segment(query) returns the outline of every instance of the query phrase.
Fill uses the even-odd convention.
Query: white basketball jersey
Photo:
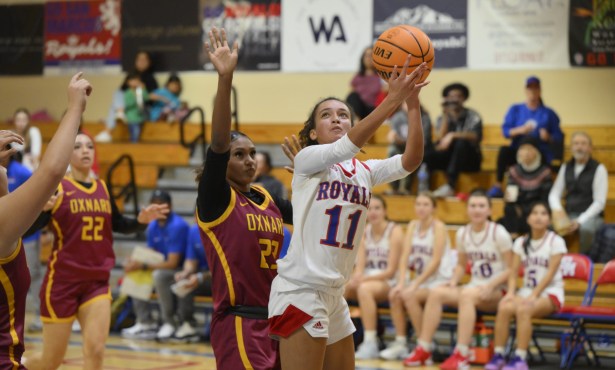
[[[472,226],[469,224],[459,229],[456,235],[458,253],[466,253],[471,266],[471,279],[468,285],[482,285],[486,284],[506,269],[506,266],[503,260],[502,253],[512,249],[512,240],[510,235],[503,226],[493,222],[488,222],[485,228],[479,233],[472,231]]]
[[[513,252],[520,256],[524,269],[524,275],[523,288],[534,289],[537,285],[547,274],[549,267],[551,255],[564,254],[568,252],[563,238],[549,230],[542,239],[536,240],[530,240],[527,256],[523,246],[528,236],[518,238],[514,243]],[[544,291],[549,294],[553,294],[559,297],[562,304],[563,302],[563,290],[564,286],[562,274],[559,267],[553,278]]]
[[[390,221],[387,225],[383,234],[378,240],[375,240],[372,234],[372,225],[368,223],[365,228],[364,242],[365,244],[366,261],[364,275],[369,276],[385,271],[388,266],[388,260],[390,248],[390,235],[396,223]]]
[[[353,158],[360,150],[345,136],[331,144],[313,145],[302,149],[294,159],[295,168],[292,184],[293,223],[294,229],[288,254],[282,259],[278,260],[278,274],[290,284],[279,284],[279,291],[289,291],[305,286],[334,295],[341,295],[355,263],[358,245],[363,234],[366,220],[366,213],[371,197],[371,188],[375,185],[399,179],[409,174],[401,165],[401,155],[382,160],[370,160],[365,163]]]
[[[430,264],[433,258],[434,251],[435,229],[435,225],[432,221],[432,224],[422,237],[420,234],[420,226],[417,222],[412,238],[411,253],[409,257],[409,268],[415,272],[415,277],[421,275],[426,267]],[[450,279],[453,266],[449,262],[451,258],[450,253],[450,240],[447,232],[445,247],[438,270],[423,282],[422,286],[426,287],[430,286],[433,282],[437,281]]]

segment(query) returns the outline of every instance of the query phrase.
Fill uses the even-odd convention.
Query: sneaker
[[[486,192],[487,196],[493,198],[503,198],[504,195],[500,186],[494,185]]]
[[[433,196],[437,198],[449,197],[455,195],[454,191],[450,185],[448,184],[444,184],[434,191]]]
[[[428,352],[420,346],[417,346],[412,352],[409,356],[404,359],[403,364],[406,367],[431,366],[433,363],[432,356],[430,352]]]
[[[507,363],[506,362],[502,354],[499,354],[497,352],[485,366],[485,370],[502,370],[503,366]]]
[[[95,136],[94,140],[97,142],[102,143],[108,143],[112,141],[112,138],[109,132],[105,130],[104,130],[99,133],[99,134]]]
[[[447,358],[440,366],[440,370],[470,370],[470,358],[462,355],[459,351],[455,350],[452,355]]]
[[[365,341],[359,345],[357,350],[355,354],[355,359],[360,360],[377,359],[379,355],[378,341]]]
[[[73,333],[79,333],[81,332],[81,328],[80,324],[78,320],[74,320],[76,321],[73,321],[71,329]]]
[[[529,368],[527,362],[520,357],[515,355],[510,360],[502,369],[503,370],[529,370]]]
[[[43,327],[41,322],[40,317],[37,317],[28,325],[27,330],[30,333],[37,333],[42,332]]]
[[[194,343],[199,341],[199,335],[195,329],[188,322],[184,322],[175,332],[172,337],[170,341],[181,343]]]
[[[382,350],[379,354],[382,359],[393,361],[391,360],[401,360],[405,358],[408,354],[408,349],[405,343],[394,341],[388,345],[386,349]]]
[[[138,323],[131,327],[126,328],[121,331],[121,336],[128,339],[156,339],[156,332],[157,326],[154,324],[144,324]]]
[[[160,341],[165,341],[170,339],[173,335],[175,331],[175,327],[172,325],[168,323],[164,323],[160,328],[157,333],[156,335],[156,339]]]

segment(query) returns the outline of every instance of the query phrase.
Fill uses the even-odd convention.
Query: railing
[[[133,207],[134,217],[137,218],[139,213],[137,188],[135,181],[135,175],[134,162],[131,156],[123,153],[116,161],[111,164],[107,173],[107,177],[106,181],[110,191],[110,196],[113,200],[124,198],[124,203],[133,202]],[[129,169],[129,182],[121,187],[117,193],[113,184],[113,176],[114,172],[124,160],[127,162]]]
[[[190,157],[192,157],[198,145],[200,144],[202,149],[202,156],[204,161],[206,150],[205,152],[206,144],[206,138],[205,115],[204,110],[200,107],[196,107],[189,110],[185,117],[184,116],[180,122],[180,141],[181,145],[190,150]],[[198,112],[200,116],[200,131],[198,135],[190,141],[187,140],[185,136],[185,125],[188,121],[188,120],[194,112]]]

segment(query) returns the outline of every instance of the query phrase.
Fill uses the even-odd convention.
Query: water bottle
[[[429,191],[429,175],[426,164],[424,162],[420,167],[417,175],[418,179],[418,191],[419,193],[427,191]]]

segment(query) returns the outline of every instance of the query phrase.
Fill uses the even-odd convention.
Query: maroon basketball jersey
[[[109,194],[105,184],[100,180],[95,180],[89,189],[66,176],[60,183],[58,190],[61,195],[52,212],[51,229],[55,236],[53,248],[49,263],[48,279],[52,281],[58,279],[65,281],[103,280],[108,280],[115,261],[113,249],[111,206]]]
[[[202,239],[212,275],[212,291],[215,312],[220,312],[231,306],[241,305],[267,307],[272,280],[277,274],[276,261],[283,243],[283,223],[281,213],[267,192],[262,187],[252,187],[252,189],[265,195],[265,200],[262,205],[258,205],[242,194],[231,188],[231,200],[226,210],[218,219],[211,222],[202,222],[196,213]]]
[[[24,330],[26,295],[30,285],[30,275],[25,256],[21,240],[19,240],[16,250],[8,257],[4,258],[0,258],[0,281],[2,288],[0,295],[0,370],[10,369],[12,370],[25,369],[20,365],[22,355],[24,351],[24,340],[23,338]]]

